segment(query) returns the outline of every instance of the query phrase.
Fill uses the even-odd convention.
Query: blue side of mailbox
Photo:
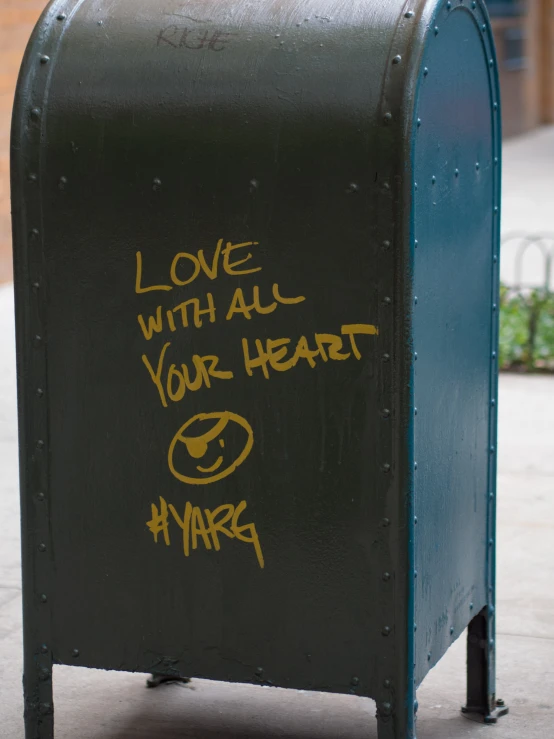
[[[489,690],[494,693],[494,566],[497,381],[496,347],[499,276],[500,113],[495,51],[488,24],[483,25],[471,6],[440,5],[430,27],[418,85],[414,131],[413,315],[414,483],[413,493],[415,682],[417,686],[468,624],[483,608],[488,610],[488,646]]]

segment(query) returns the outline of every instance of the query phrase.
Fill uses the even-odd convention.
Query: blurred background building
[[[504,135],[510,137],[527,132],[536,127],[554,122],[554,0],[487,0],[493,23],[497,47],[502,90]],[[19,67],[26,43],[41,12],[47,4],[46,0],[0,0],[0,283],[11,279],[12,272],[9,179],[9,143],[11,110]]]
[[[523,133],[542,124],[554,123],[554,0],[487,0],[495,34],[502,92],[504,135],[511,136]]]

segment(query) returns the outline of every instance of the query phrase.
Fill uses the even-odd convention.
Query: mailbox
[[[415,736],[416,688],[469,624],[467,709],[492,722],[502,713],[495,700],[495,559],[496,375],[500,178],[500,118],[496,62],[488,17],[482,0],[362,0],[351,4],[325,0],[244,3],[216,0],[55,0],[45,10],[26,53],[17,93],[12,140],[12,183],[17,324],[25,630],[25,708],[27,739],[53,737],[52,664],[152,673],[157,679],[199,677],[368,696],[376,700],[379,739],[410,739]]]

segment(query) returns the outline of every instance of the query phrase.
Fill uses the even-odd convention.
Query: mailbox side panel
[[[494,603],[494,520],[497,372],[496,364],[499,232],[500,142],[499,105],[493,44],[484,6],[466,3],[449,8],[450,3],[441,5],[431,27],[422,67],[416,111],[418,125],[415,137],[414,192],[414,297],[413,320],[414,363],[415,539],[416,619],[415,655],[417,684],[477,614]]]

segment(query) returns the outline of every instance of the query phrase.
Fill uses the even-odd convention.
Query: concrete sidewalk
[[[461,638],[432,672],[418,693],[419,705],[418,739],[477,739],[484,736],[502,739],[548,739],[554,735],[554,490],[554,378],[505,376],[501,378],[501,408],[499,497],[498,694],[510,704],[511,714],[493,728],[470,722],[458,713],[464,700],[465,644]],[[60,667],[55,669],[56,739],[266,739],[273,736],[288,739],[376,739],[375,705],[367,699],[196,681],[189,686],[170,686],[147,692],[143,676]],[[15,386],[12,297],[11,287],[0,288],[0,506],[0,519],[3,523],[0,547],[0,739],[23,739],[21,610]]]

